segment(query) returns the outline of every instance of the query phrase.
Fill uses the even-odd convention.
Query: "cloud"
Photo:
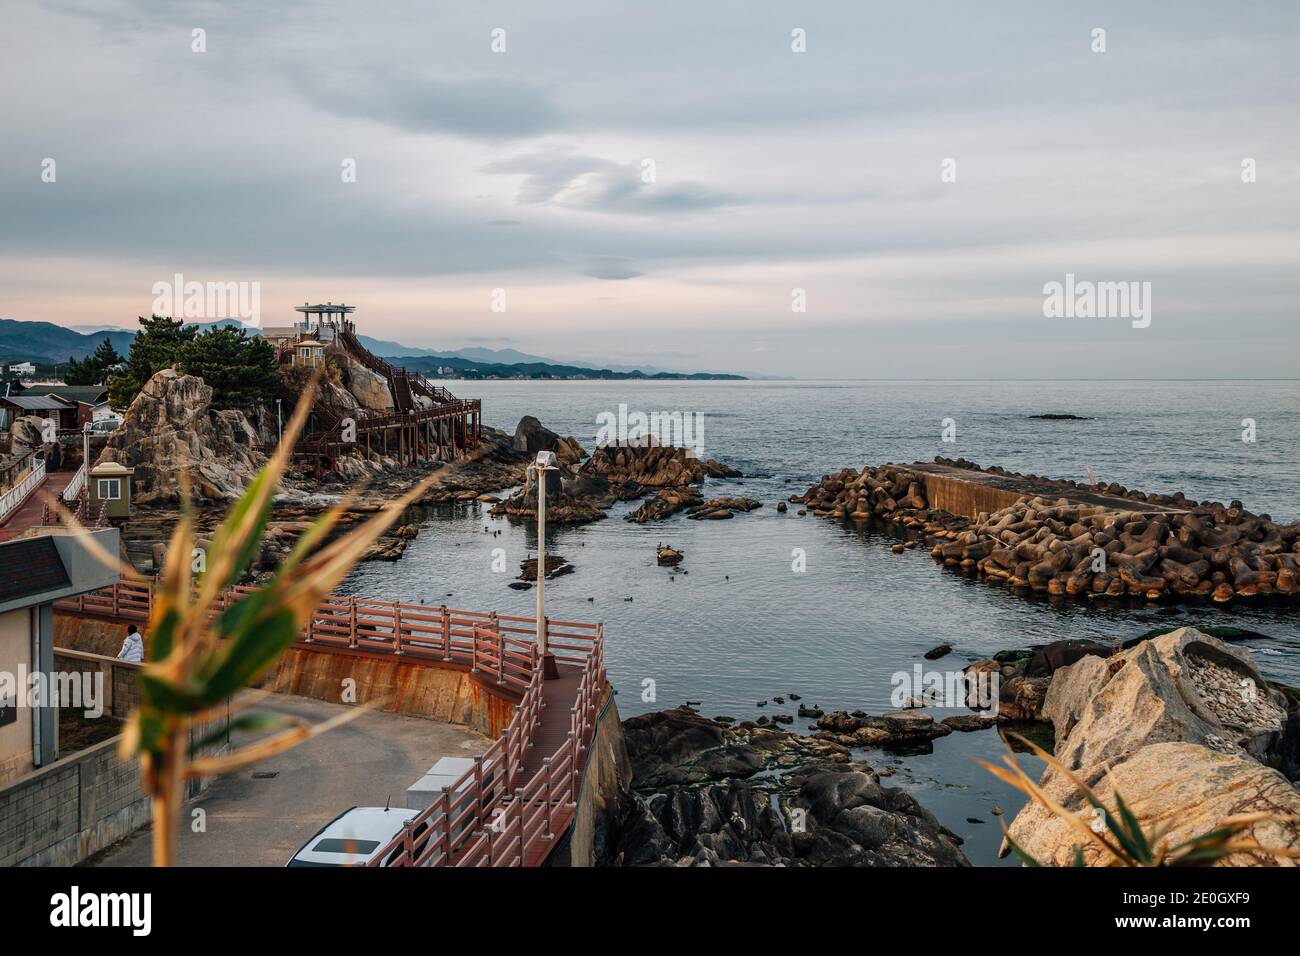
[[[451,133],[475,139],[504,140],[537,136],[563,127],[558,111],[547,94],[534,84],[496,77],[449,79],[395,67],[362,70],[330,68],[294,75],[297,87],[315,107],[331,113],[383,123],[413,133]]]
[[[522,176],[515,202],[522,204],[546,204],[574,210],[641,215],[660,213],[701,211],[738,204],[738,199],[693,182],[668,183],[646,182],[640,163],[621,163],[560,148],[550,148],[526,153],[488,163],[481,169],[488,174]]]
[[[582,273],[590,277],[608,280],[626,280],[641,277],[644,273],[635,268],[631,258],[611,255],[586,255],[579,257],[585,264]]]

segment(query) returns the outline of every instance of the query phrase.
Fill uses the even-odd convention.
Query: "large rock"
[[[1042,715],[1055,725],[1058,758],[1072,769],[1092,767],[1154,743],[1180,740],[1204,744],[1229,752],[1262,758],[1280,733],[1286,714],[1285,698],[1269,687],[1244,648],[1234,647],[1192,628],[1183,628],[1148,641],[1111,658],[1086,656],[1056,673],[1047,693]]]
[[[1300,792],[1281,774],[1263,764],[1285,740],[1286,699],[1264,681],[1247,652],[1189,627],[1150,640],[1110,658],[1088,655],[1054,673],[1042,714],[1053,723],[1056,736],[1055,757],[1114,808],[1113,795],[1117,790],[1147,829],[1166,820],[1176,821],[1168,845],[1214,828],[1228,815],[1262,810],[1283,814],[1300,814]],[[1069,863],[1081,836],[1064,821],[1031,802],[1009,827],[1012,837],[1040,862]],[[1090,820],[1092,809],[1064,775],[1048,767],[1039,783],[1046,793],[1065,808]],[[1257,824],[1253,836],[1267,845],[1300,847],[1300,826]],[[1262,862],[1249,854],[1237,853],[1226,861],[1234,866]],[[1106,862],[1087,850],[1089,863]]]
[[[112,435],[98,461],[115,461],[134,468],[133,500],[137,504],[173,503],[179,500],[181,472],[188,469],[194,495],[202,500],[227,501],[236,499],[268,459],[258,447],[261,442],[258,433],[240,410],[212,410],[213,390],[199,377],[179,374],[171,368],[156,372],[129,407],[120,426]]]
[[[555,453],[558,461],[562,464],[574,464],[582,460],[587,454],[575,438],[561,436],[542,425],[538,419],[533,416],[524,416],[518,423],[514,436],[512,446],[514,450],[534,458],[538,451],[551,451]]]
[[[1300,815],[1300,792],[1279,773],[1249,758],[1227,754],[1191,742],[1169,742],[1148,745],[1111,765],[1093,789],[1103,804],[1113,810],[1117,791],[1148,833],[1153,826],[1170,824],[1165,841],[1170,847],[1213,829],[1226,818],[1241,814],[1267,812],[1279,818]],[[1087,865],[1105,865],[1109,859],[1090,841],[1084,844],[1081,835],[1066,822],[1034,806],[1018,814],[1010,833],[1042,865],[1071,866],[1075,845],[1082,844]],[[1280,820],[1257,823],[1249,835],[1264,846],[1300,848],[1300,822]],[[1239,852],[1219,862],[1223,865],[1296,865],[1296,861],[1267,854]],[[1063,804],[1086,821],[1091,819],[1091,808],[1071,799]]]
[[[386,378],[368,368],[345,352],[336,352],[345,368],[345,386],[361,407],[372,411],[383,412],[391,412],[395,407],[392,395]]]
[[[706,476],[702,462],[687,448],[647,444],[643,445],[608,445],[598,447],[582,467],[582,472],[589,475],[597,475],[616,483],[633,483],[638,486],[663,487],[701,484]]]

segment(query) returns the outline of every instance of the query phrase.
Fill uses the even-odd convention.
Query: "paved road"
[[[353,805],[383,806],[390,797],[393,806],[404,806],[406,788],[442,756],[472,756],[484,751],[491,741],[466,727],[426,719],[373,712],[241,772],[218,779],[204,793],[183,807],[176,862],[184,866],[282,866],[307,839],[342,811]],[[91,866],[148,866],[150,861],[152,831],[147,827],[96,857]],[[291,714],[316,722],[334,715],[344,707],[299,697],[275,694],[255,709]],[[206,815],[206,832],[191,832],[192,810],[202,808]],[[253,772],[277,772],[272,779],[253,779]]]

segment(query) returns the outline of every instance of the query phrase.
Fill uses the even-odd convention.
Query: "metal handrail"
[[[74,475],[65,488],[61,496],[62,500],[66,503],[72,502],[78,499],[86,485],[88,463],[84,462]]]
[[[34,490],[46,479],[46,463],[44,459],[35,459],[31,469],[17,484],[0,496],[0,523],[6,521],[27,499]]]

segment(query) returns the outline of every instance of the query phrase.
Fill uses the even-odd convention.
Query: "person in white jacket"
[[[142,662],[144,654],[143,639],[135,625],[130,625],[126,636],[117,657],[128,662]]]

